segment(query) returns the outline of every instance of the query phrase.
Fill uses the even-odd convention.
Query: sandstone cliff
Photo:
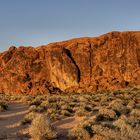
[[[66,91],[76,91],[81,92],[98,90],[103,89],[112,90],[136,85],[140,85],[140,32],[112,32],[101,36],[92,38],[79,38],[61,42],[53,43],[35,48],[31,47],[10,47],[9,50],[4,52],[0,54],[0,93],[43,93],[52,92],[57,90]]]

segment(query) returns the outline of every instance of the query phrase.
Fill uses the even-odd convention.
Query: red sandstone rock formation
[[[79,38],[61,42],[53,43],[36,48],[30,47],[10,47],[9,50],[4,52],[0,54],[0,93],[43,93],[55,91],[55,90],[68,91],[88,92],[96,90],[103,89],[112,90],[136,85],[140,85],[140,32],[112,32],[101,36],[93,38]]]

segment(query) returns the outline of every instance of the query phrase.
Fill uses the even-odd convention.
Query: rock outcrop
[[[9,50],[2,53],[0,53],[0,93],[44,93],[57,91],[82,92],[88,92],[98,90],[113,90],[127,87],[132,86],[140,85],[140,32],[112,32],[98,37],[88,38],[90,37],[83,38],[79,38],[66,41],[53,43],[35,48],[31,47],[10,47]]]

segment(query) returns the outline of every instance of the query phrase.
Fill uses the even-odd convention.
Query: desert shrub
[[[21,121],[21,125],[31,124],[31,120],[27,118],[23,118]]]
[[[31,105],[28,110],[30,111],[28,112],[37,112],[37,106],[35,105]]]
[[[34,140],[49,140],[53,139],[57,137],[57,133],[56,132],[50,123],[48,119],[45,119],[47,118],[43,115],[39,114],[40,115],[37,115],[35,119],[33,121],[30,127],[29,131]]]
[[[96,95],[94,99],[93,98],[94,102],[98,102],[99,103],[101,99],[101,97],[97,95]]]
[[[133,109],[130,114],[130,116],[132,116],[136,118],[140,118],[140,110],[138,109]]]
[[[140,126],[132,127],[126,123],[126,118],[121,118],[123,119],[120,119],[115,122],[114,121],[114,125],[118,127],[119,128],[117,132],[116,133],[116,140],[120,140],[118,139],[122,140],[126,140],[130,139],[131,140],[135,140],[140,139],[140,133],[139,129],[140,131]]]
[[[19,95],[6,94],[6,100],[9,101],[17,101],[21,100],[22,97],[23,96],[19,94]]]
[[[96,113],[103,107],[98,106],[94,106],[92,110],[94,112],[92,113]]]
[[[96,136],[97,135],[102,136],[103,139],[106,140],[114,140],[116,138],[116,134],[114,130],[102,125],[103,124],[96,124],[92,126],[92,129]]]
[[[52,122],[53,122],[57,121],[61,119],[61,115],[57,113],[52,113],[52,115],[51,113],[49,117]]]
[[[52,114],[52,113],[56,114],[58,110],[57,110],[53,108],[48,108],[47,110],[47,114]]]
[[[61,107],[62,110],[66,110],[68,107],[69,106],[68,103],[62,102]]]
[[[91,140],[104,140],[106,139],[102,136],[97,134],[95,134]]]
[[[109,108],[113,110],[117,113],[118,116],[122,114],[128,114],[130,110],[129,111],[129,107],[128,109],[124,104],[123,106],[123,101],[119,99],[115,99],[117,100],[113,100],[109,105]]]
[[[45,109],[47,109],[47,108],[49,105],[48,101],[42,101],[40,105],[42,107]]]
[[[72,102],[77,103],[79,102],[76,95],[76,98],[75,95],[72,99]]]
[[[72,108],[74,108],[77,104],[74,102],[72,102],[68,105]]]
[[[0,112],[4,111],[8,109],[8,104],[5,102],[1,101],[0,104]]]
[[[21,102],[28,103],[29,103],[35,98],[31,95],[26,95],[21,97]]]
[[[135,105],[137,109],[140,109],[140,103],[138,103]]]
[[[68,117],[72,115],[68,110],[62,110],[61,113],[63,116],[67,116]]]
[[[88,102],[88,99],[83,96],[79,96],[79,100],[80,102],[84,102],[84,103]]]
[[[68,138],[71,140],[90,140],[90,139],[93,135],[93,130],[92,132],[90,121],[82,120],[84,121],[79,123],[79,124],[69,131]]]
[[[60,109],[59,103],[57,102],[53,102],[49,103],[49,108],[52,108],[57,110]]]
[[[92,110],[92,106],[90,105],[85,105],[84,108],[86,111],[91,112]]]
[[[101,123],[99,123],[100,124],[104,127],[108,128],[108,129],[115,129],[117,127],[113,125],[112,122],[107,121],[107,122],[101,122]],[[98,123],[97,123],[98,124]]]
[[[89,115],[89,113],[82,107],[81,107],[77,108],[77,110],[75,111],[75,115],[80,117]]]
[[[116,111],[110,110],[112,109],[102,108],[102,110],[101,108],[96,116],[96,121],[100,121],[113,120],[117,118],[117,116],[115,112]]]
[[[43,106],[38,106],[36,112],[42,113],[43,112],[46,110]]]
[[[121,115],[123,116],[119,116],[121,117],[117,120],[113,122],[113,125],[119,128],[123,128],[122,127],[126,126],[127,118],[125,115]]]
[[[122,94],[122,91],[118,90],[114,91],[113,90],[113,94],[114,96]]]
[[[127,105],[127,106],[131,111],[134,107],[135,109],[135,102],[132,100],[130,100]]]
[[[55,121],[60,120],[60,119],[63,115],[63,118],[66,114],[65,115],[61,113],[63,111],[61,110],[57,110],[53,108],[48,108],[46,113],[49,117],[51,121]],[[70,115],[69,113],[68,117]]]
[[[133,116],[130,116],[127,121],[127,124],[131,125],[132,128],[133,126],[133,128],[137,126],[140,126],[140,118],[139,117],[137,118]]]
[[[50,95],[48,99],[49,103],[54,103],[60,101],[61,101],[61,97],[57,95],[58,96],[52,95],[51,97]]]
[[[74,111],[72,107],[68,105],[66,107],[65,105],[65,108],[62,109],[69,111],[67,112],[73,113]]]
[[[29,113],[25,115],[25,116],[21,121],[21,125],[31,124],[31,123],[33,120],[37,115],[37,113],[31,112],[29,112]]]
[[[139,140],[140,138],[140,130],[139,132],[140,128],[139,126],[138,126],[134,128],[130,127],[132,126],[127,125],[123,127],[122,127],[118,133],[117,132],[118,136],[117,135],[116,139],[117,140],[117,136],[119,140],[119,138],[122,140]]]
[[[73,129],[69,132],[68,138],[69,136],[69,140],[89,140],[90,138],[90,136],[86,130],[82,128],[77,128],[77,127]]]
[[[107,101],[109,100],[108,97],[102,97],[100,103],[101,106],[107,106],[109,102]]]
[[[30,105],[34,105],[38,106],[42,103],[43,97],[42,96],[38,96],[30,102]]]
[[[46,108],[40,105],[39,106],[33,105],[32,104],[29,108],[29,112],[36,112],[41,113],[46,111]]]

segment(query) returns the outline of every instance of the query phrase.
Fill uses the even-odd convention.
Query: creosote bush
[[[34,140],[49,140],[53,139],[57,137],[57,133],[52,126],[49,121],[44,115],[40,114],[39,113],[33,121],[31,125],[29,130],[31,135],[32,136]]]

